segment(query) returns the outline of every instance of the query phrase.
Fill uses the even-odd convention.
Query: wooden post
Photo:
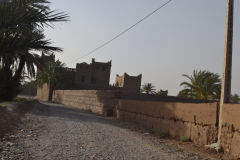
[[[232,55],[233,37],[233,26],[234,8],[234,0],[227,0],[227,6],[226,21],[225,40],[224,59],[223,67],[222,84],[221,91],[220,108],[219,123],[218,144],[220,144],[221,136],[222,118],[222,116],[223,104],[228,103],[230,102],[231,92],[231,86],[232,68]]]

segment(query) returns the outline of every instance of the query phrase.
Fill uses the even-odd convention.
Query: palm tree
[[[52,88],[60,87],[66,83],[68,77],[65,73],[67,72],[65,66],[65,64],[58,60],[55,62],[49,62],[46,66],[44,70],[40,70],[37,75],[36,80],[36,84],[37,86],[41,86],[45,83],[50,83]]]
[[[42,51],[46,53],[51,53],[55,51],[62,51],[61,48],[51,46],[51,42],[49,40],[45,39],[45,35],[43,33],[45,26],[53,27],[53,22],[66,21],[67,19],[67,14],[60,12],[60,13],[50,10],[48,6],[49,2],[46,0],[1,0],[0,3],[0,64],[1,68],[0,73],[0,99],[10,99],[17,94],[18,88],[22,79],[24,72],[29,74],[31,77],[35,77],[35,66],[41,68],[42,64],[41,58],[39,56],[36,51]]]
[[[148,94],[152,94],[156,93],[155,90],[156,92],[156,87],[151,83],[147,83],[143,85],[141,91],[142,92]]]
[[[168,90],[165,90],[165,91],[161,89],[162,90],[159,90],[155,93],[161,96],[168,96]]]
[[[177,94],[182,97],[192,98],[203,99],[207,99],[218,100],[220,99],[221,87],[221,82],[220,77],[218,74],[212,73],[208,71],[202,71],[194,70],[193,73],[194,74],[190,76],[185,74],[183,76],[187,78],[190,81],[188,82],[183,82],[179,85],[181,86],[184,86],[184,89]]]
[[[50,87],[49,101],[50,100],[52,99],[52,96],[53,90],[58,89],[70,89],[72,85],[72,83],[74,79],[74,74],[75,72],[65,67],[65,66],[66,65],[58,60],[55,62],[50,62],[45,65],[43,70],[38,71],[36,79],[35,84],[37,87],[43,87],[41,86],[45,83],[48,83]]]

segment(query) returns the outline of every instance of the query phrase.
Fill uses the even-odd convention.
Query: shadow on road
[[[57,117],[63,119],[67,121],[82,122],[101,123],[106,125],[110,125],[126,129],[133,129],[134,126],[134,130],[137,128],[143,130],[143,127],[133,123],[126,123],[115,120],[113,118],[105,117],[92,113],[74,108],[58,104],[41,102],[43,103],[37,103],[34,105],[32,105],[36,108],[33,110],[33,114],[40,116],[53,117]]]

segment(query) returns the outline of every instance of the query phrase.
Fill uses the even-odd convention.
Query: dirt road
[[[102,117],[87,113],[60,105],[45,103],[43,104],[38,103],[34,104],[35,110],[25,116],[22,127],[17,135],[12,135],[5,139],[0,159],[12,159],[16,160],[20,159],[29,160],[176,160],[196,160],[203,159],[194,154],[184,152],[179,149],[167,145],[158,139],[145,132],[137,131],[133,125]]]

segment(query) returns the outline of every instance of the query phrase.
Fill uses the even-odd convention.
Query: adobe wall
[[[224,104],[222,109],[222,120],[221,139],[221,146],[222,146],[225,153],[230,155],[231,157],[236,159],[239,158],[240,158],[240,104]]]
[[[53,100],[54,102],[74,107],[83,110],[90,111],[95,113],[104,115],[108,116],[112,116],[114,107],[114,94],[112,91],[88,90],[55,90],[53,94]]]
[[[34,98],[41,101],[49,101],[50,93],[49,84],[45,83],[41,86],[43,87],[38,87],[37,90],[37,96]]]
[[[147,128],[156,130],[160,131],[164,133],[168,133],[170,136],[178,139],[182,137],[187,137],[191,139],[195,144],[202,145],[210,144],[216,142],[217,138],[217,119],[218,103],[198,103],[200,104],[192,103],[182,103],[170,102],[148,101],[126,100],[116,100],[116,115],[118,119],[128,121],[132,121],[141,124]]]

